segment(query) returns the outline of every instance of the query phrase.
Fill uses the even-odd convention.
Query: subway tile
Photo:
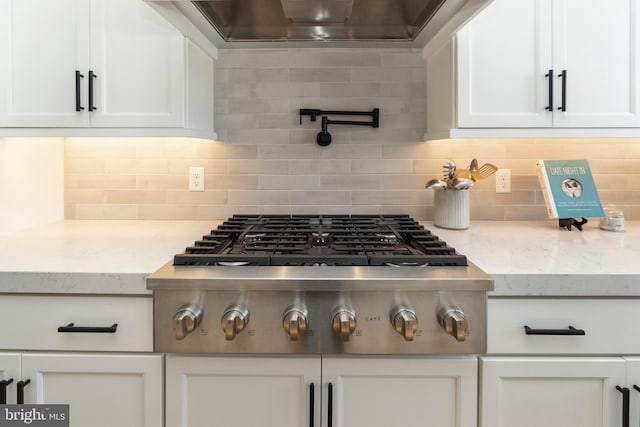
[[[232,114],[217,114],[217,125],[219,128],[223,128],[227,130],[243,129],[252,128],[259,128],[259,120],[256,114],[242,113],[234,113]]]
[[[289,192],[282,190],[229,190],[228,195],[229,196],[228,203],[232,205],[289,205]]]
[[[105,173],[105,160],[101,159],[85,159],[65,157],[65,163],[64,167],[65,169],[65,173],[72,174],[80,174]]]
[[[352,193],[352,203],[355,205],[415,205],[419,204],[426,205],[428,200],[429,200],[433,197],[426,191],[406,190],[383,190],[379,191],[355,190]]]
[[[244,159],[228,160],[228,173],[232,175],[253,174],[261,175],[264,174],[271,174],[279,172],[287,172],[289,164],[287,160],[264,160]]]
[[[164,220],[197,220],[197,206],[185,205],[165,205],[162,204],[158,205],[140,205],[138,208],[138,213],[139,219]]]
[[[327,191],[291,191],[290,194],[291,205],[310,205],[314,206],[331,205],[350,205],[351,193],[350,191],[345,191],[329,190]]]
[[[100,204],[111,203],[108,199],[107,193],[109,192],[105,189],[101,190],[95,189],[67,189],[65,192],[65,203],[84,204]]]
[[[329,64],[333,67],[380,67],[382,61],[380,53],[375,49],[342,49],[340,50],[328,51],[322,50],[318,51],[318,56],[320,59],[320,65]]]
[[[281,113],[288,110],[288,100],[280,98],[276,99],[271,98],[267,99],[249,98],[233,98],[229,100],[229,114],[250,114],[273,113]]]
[[[350,82],[351,72],[349,68],[330,68],[291,68],[289,76],[291,82]]]
[[[65,176],[65,183],[67,188],[88,189],[134,189],[136,186],[136,175],[117,175],[95,174],[78,174],[71,176]]]
[[[392,189],[406,190],[409,189],[425,190],[425,185],[429,177],[425,175],[388,175],[381,175],[381,188],[385,190]]]
[[[167,199],[167,191],[163,190],[105,190],[106,198],[106,202],[110,204],[136,204],[140,205],[147,204],[153,204],[166,203]]]
[[[352,161],[352,173],[357,174],[410,174],[412,171],[412,162],[408,159],[387,159],[383,160],[373,159],[369,159],[363,160],[357,159]]]
[[[259,188],[266,190],[295,190],[308,189],[312,190],[320,188],[320,177],[316,175],[262,175],[259,179]]]
[[[181,189],[188,188],[188,176],[185,174],[180,176],[176,175],[142,175],[137,177],[135,182],[136,182],[135,188],[142,190],[158,190]]]
[[[287,68],[279,68],[277,69],[258,69],[256,73],[256,80],[263,83],[270,82],[289,82],[290,70]]]
[[[235,144],[241,143],[246,144],[253,144],[257,145],[261,148],[266,145],[273,144],[279,145],[284,144],[288,144],[289,140],[289,131],[286,129],[277,128],[273,129],[265,128],[257,128],[255,129],[233,129],[229,130],[229,140]]]
[[[213,175],[205,174],[205,186],[207,189],[232,190],[240,189],[251,190],[255,190],[259,189],[259,175]]]
[[[426,65],[422,53],[419,49],[409,49],[405,50],[386,52],[382,52],[381,57],[382,61],[381,66],[402,67],[425,67]]]
[[[228,199],[228,195],[226,190],[208,190],[201,192],[194,192],[186,190],[168,190],[166,197],[167,204],[176,205],[222,205],[227,203]]]
[[[358,83],[347,82],[343,83],[320,83],[320,96],[323,97],[341,98],[364,97],[380,96],[380,87],[378,83]],[[346,120],[350,119],[344,118]]]
[[[257,114],[258,128],[263,129],[289,129],[297,124],[297,118],[296,118],[289,114]]]
[[[350,76],[351,81],[356,82],[378,82],[382,83],[387,82],[405,82],[410,83],[412,80],[412,72],[410,68],[387,67],[364,67],[360,68],[352,68]]]
[[[293,175],[316,174],[321,175],[325,178],[327,177],[323,175],[345,174],[349,174],[351,170],[351,163],[349,160],[341,159],[328,160],[324,159],[296,159],[292,160],[289,160],[289,173]]]
[[[320,187],[324,190],[341,190],[364,189],[381,189],[381,176],[371,175],[328,175],[320,177]]]
[[[168,175],[180,175],[186,178],[188,175],[190,167],[205,167],[205,175],[214,174],[223,174],[227,173],[227,160],[220,160],[208,158],[200,159],[170,159],[168,162]]]
[[[365,128],[360,129],[355,129],[350,132],[350,141],[353,143],[371,143],[373,142],[382,144],[383,156],[384,157],[385,148],[390,152],[397,149],[397,147],[405,143],[416,143],[422,140],[422,136],[416,138],[412,129],[401,129],[379,128],[375,129]]]

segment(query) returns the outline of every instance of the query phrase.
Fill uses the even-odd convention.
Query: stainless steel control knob
[[[189,333],[193,332],[200,323],[203,317],[203,310],[199,305],[193,304],[185,304],[179,308],[173,318],[172,326],[177,340],[183,340]]]
[[[221,327],[225,334],[225,338],[229,341],[234,339],[237,335],[245,329],[249,321],[249,312],[245,307],[238,305],[234,305],[227,308],[223,314],[221,320]]]
[[[397,306],[390,312],[390,317],[391,323],[396,331],[407,341],[413,341],[415,333],[418,328],[418,319],[414,310],[406,306]]]
[[[357,324],[355,311],[351,308],[347,307],[338,307],[334,312],[332,318],[332,327],[335,332],[341,337],[342,341],[349,341],[351,334],[355,331]]]
[[[440,324],[446,332],[452,336],[458,341],[465,341],[467,334],[468,324],[464,313],[461,309],[454,307],[442,311],[438,316]]]
[[[286,309],[283,316],[283,328],[289,336],[292,341],[298,341],[301,335],[307,330],[308,324],[308,314],[306,308],[300,305],[293,305]]]

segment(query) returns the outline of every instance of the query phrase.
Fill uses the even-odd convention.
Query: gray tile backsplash
[[[187,139],[137,138],[97,139],[72,137],[65,142],[65,218],[73,219],[221,219],[236,213],[408,213],[419,219],[431,219],[433,193],[423,187],[427,179],[440,175],[442,163],[450,158],[465,166],[474,158],[513,170],[512,193],[496,195],[494,177],[478,183],[471,191],[471,219],[508,220],[547,218],[535,173],[535,160],[542,158],[588,158],[603,202],[619,204],[630,219],[640,219],[640,139],[516,139],[424,141],[426,109],[425,67],[420,49],[246,49],[220,50],[216,65],[215,104],[217,141]],[[300,108],[368,111],[381,108],[381,128],[330,125],[333,144],[323,148],[314,143],[321,124],[297,115]],[[189,192],[187,173],[190,166],[205,166],[206,192]]]

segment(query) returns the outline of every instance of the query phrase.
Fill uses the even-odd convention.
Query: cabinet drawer
[[[152,314],[152,298],[148,296],[140,297],[124,296],[56,296],[34,295],[11,295],[1,294],[0,299],[0,323],[2,327],[2,337],[0,344],[1,349],[32,350],[141,351],[153,351]],[[57,328],[67,326],[73,324],[69,332],[59,332]],[[110,327],[116,323],[115,332],[98,332]]]
[[[640,354],[640,330],[636,327],[640,322],[640,299],[490,299],[488,305],[488,334],[487,353],[493,354]],[[569,326],[584,331],[584,335],[561,335],[558,333],[575,333],[579,331],[569,332]],[[534,330],[532,335],[525,332],[525,325]]]

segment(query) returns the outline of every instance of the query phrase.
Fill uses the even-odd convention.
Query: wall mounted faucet
[[[321,116],[321,129],[316,138],[317,143],[322,146],[328,146],[331,142],[332,138],[328,130],[328,125],[333,124],[370,126],[374,128],[379,128],[379,108],[374,108],[372,112],[350,111],[343,111],[312,109],[299,109],[300,120],[300,124],[302,124],[302,116],[306,115],[310,116],[310,121],[315,122],[318,116]],[[333,120],[328,118],[329,115],[336,115],[359,116],[363,115],[372,117],[372,120],[367,122],[344,120]]]

